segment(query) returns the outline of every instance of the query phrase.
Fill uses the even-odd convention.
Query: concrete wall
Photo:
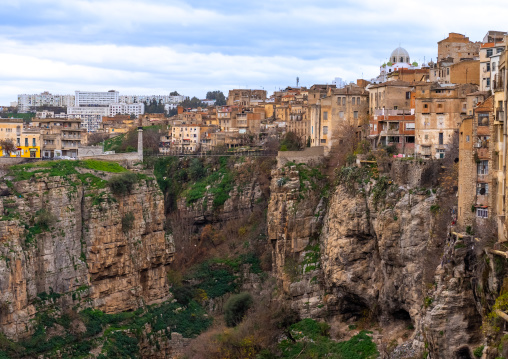
[[[310,147],[306,148],[302,151],[279,151],[277,158],[277,165],[279,168],[283,166],[288,162],[303,163],[311,165],[314,164],[318,164],[322,162],[324,158],[324,147],[320,146],[318,147]]]
[[[106,155],[84,156],[79,157],[80,160],[93,159],[107,161],[113,161],[125,166],[129,167],[135,164],[135,163],[142,162],[142,158],[140,158],[137,152],[130,152],[128,153],[122,153]]]

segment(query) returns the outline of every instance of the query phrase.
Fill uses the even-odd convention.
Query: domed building
[[[405,63],[410,64],[410,58],[409,54],[404,48],[400,47],[399,47],[392,51],[392,52],[390,56],[390,62],[394,63]]]
[[[399,71],[401,69],[410,69],[412,70],[421,68],[416,62],[411,63],[409,53],[403,47],[399,47],[393,50],[387,62],[381,65],[380,70],[380,75],[375,78],[371,79],[372,83],[376,84],[385,82],[389,80],[389,74]]]

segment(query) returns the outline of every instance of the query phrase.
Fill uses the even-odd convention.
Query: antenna
[[[297,77],[296,80],[296,87],[300,86],[299,85],[299,77]]]

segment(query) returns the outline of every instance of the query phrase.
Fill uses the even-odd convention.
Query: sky
[[[408,50],[412,61],[427,62],[437,57],[437,42],[447,37],[449,32],[458,32],[470,37],[471,41],[480,41],[488,30],[508,31],[508,26],[505,20],[508,8],[507,0],[492,0],[488,2],[456,0],[418,2],[413,0],[334,0],[291,0],[264,1],[218,0],[213,1],[133,0],[10,0],[2,2],[0,26],[0,105],[7,105],[16,100],[18,94],[48,91],[54,94],[72,94],[76,91],[106,91],[114,89],[125,95],[167,94],[175,90],[181,94],[204,98],[207,91],[220,90],[227,94],[228,89],[239,88],[266,89],[270,95],[276,89],[295,86],[297,76],[302,86],[331,83],[336,76],[352,82],[360,78],[371,79],[379,74],[379,67],[399,45]]]

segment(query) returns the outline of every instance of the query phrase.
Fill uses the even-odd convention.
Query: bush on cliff
[[[224,306],[224,311],[225,321],[227,326],[231,327],[235,326],[241,322],[248,309],[253,305],[253,299],[251,294],[247,292],[243,292],[238,294],[231,296],[226,302]]]
[[[127,172],[120,175],[115,176],[109,180],[109,186],[114,195],[123,195],[127,194],[131,192],[134,186],[138,181],[138,177],[135,173]]]

